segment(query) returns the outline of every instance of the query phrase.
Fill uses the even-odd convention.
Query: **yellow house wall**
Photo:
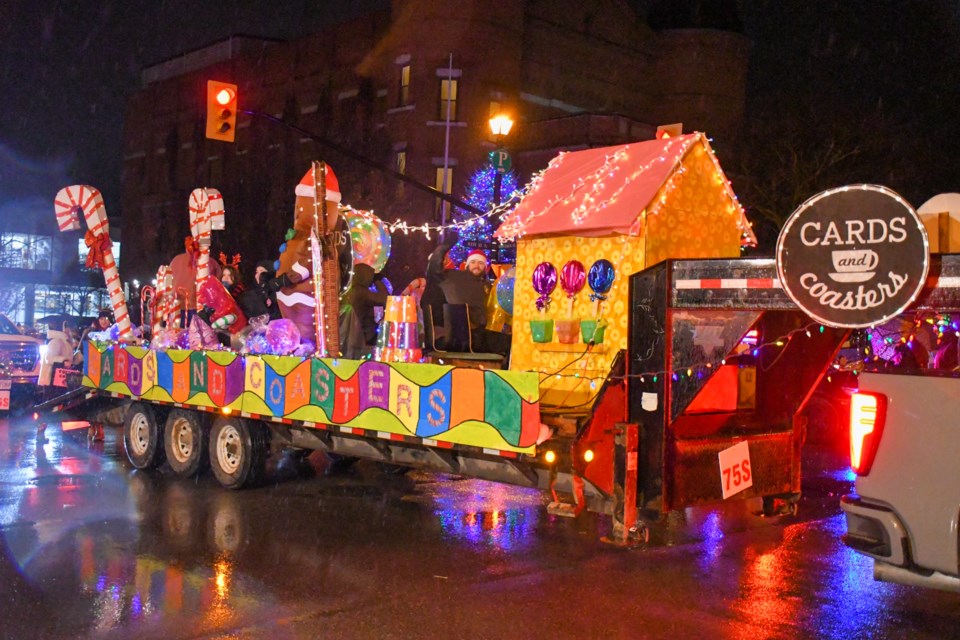
[[[545,236],[518,240],[515,285],[511,369],[545,373],[541,381],[541,409],[549,412],[550,406],[571,407],[588,403],[596,393],[609,370],[617,351],[627,346],[629,276],[667,258],[739,257],[739,212],[726,193],[722,175],[702,145],[697,145],[684,157],[684,170],[662,188],[650,208],[655,213],[644,217],[638,236],[613,235],[597,237]],[[588,285],[575,297],[572,305],[558,282],[550,307],[544,314],[536,310],[537,295],[532,286],[532,275],[536,266],[545,261],[553,264],[559,273],[568,260],[579,260],[587,270],[602,257],[614,264],[616,276],[612,287],[600,309],[600,317],[608,322],[602,345],[573,363],[586,349],[586,344],[558,345],[556,331],[551,344],[533,343],[529,321],[535,319],[597,318],[597,305],[589,300],[590,289]],[[662,204],[658,209],[656,204],[661,197]]]

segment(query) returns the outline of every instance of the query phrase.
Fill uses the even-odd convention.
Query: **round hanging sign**
[[[901,196],[886,187],[862,184],[831,189],[811,197],[792,214],[783,227],[777,241],[777,267],[780,280],[788,296],[805,312],[824,325],[845,328],[862,328],[882,323],[900,314],[919,294],[925,282],[929,266],[929,246],[926,231],[917,213]]]

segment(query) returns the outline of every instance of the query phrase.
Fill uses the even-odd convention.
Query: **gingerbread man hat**
[[[338,181],[330,165],[327,165],[325,182],[326,186],[326,200],[341,203],[341,196]],[[312,167],[305,174],[295,189],[295,194],[298,196],[313,198],[315,194],[314,177]]]

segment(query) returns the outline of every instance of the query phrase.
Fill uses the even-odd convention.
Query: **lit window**
[[[48,236],[14,233],[4,233],[0,239],[0,267],[6,268],[50,271],[52,267],[52,238]]]
[[[444,167],[436,167],[436,184],[435,186],[437,190],[443,193],[451,194],[453,175],[453,168],[447,168],[445,172]]]
[[[441,79],[440,84],[440,111],[439,115],[440,119],[446,120],[449,107],[449,118],[452,122],[457,119],[457,105],[458,83],[458,79]]]
[[[404,65],[400,71],[400,81],[399,106],[405,106],[409,104],[410,96],[410,87],[411,69],[410,65]]]
[[[401,151],[397,153],[396,160],[396,168],[398,173],[402,174],[406,174],[406,161],[407,159],[405,151]]]
[[[436,189],[442,193],[450,194],[452,192],[453,174],[453,168],[447,168],[445,172],[444,167],[436,167],[436,181],[435,185]],[[435,213],[439,215],[443,210],[442,218],[445,218],[449,207],[444,200],[437,198],[435,205]]]

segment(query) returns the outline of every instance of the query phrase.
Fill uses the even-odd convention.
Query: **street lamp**
[[[500,193],[503,173],[509,170],[511,161],[509,154],[502,147],[501,142],[503,137],[508,135],[514,123],[507,114],[499,114],[489,120],[490,129],[495,137],[496,144],[496,148],[490,155],[491,161],[496,171],[494,179],[494,202],[495,206],[500,205],[501,201]]]

